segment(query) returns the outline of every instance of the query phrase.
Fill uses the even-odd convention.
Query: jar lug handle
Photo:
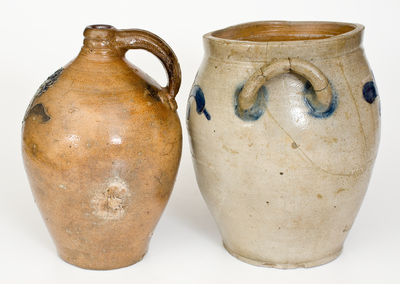
[[[278,59],[263,66],[251,75],[244,85],[244,86],[238,97],[238,105],[241,110],[246,110],[252,107],[257,98],[257,92],[265,82],[279,75],[292,72],[297,74],[303,77],[309,81],[313,87],[318,99],[322,103],[329,104],[332,98],[332,90],[329,81],[319,68],[313,64],[305,60],[297,58],[286,58],[282,59]]]

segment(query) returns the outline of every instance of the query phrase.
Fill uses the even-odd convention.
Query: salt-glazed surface
[[[353,223],[367,189],[378,147],[380,131],[380,102],[372,74],[361,47],[363,26],[357,24],[318,22],[257,22],[236,26],[204,35],[205,54],[188,101],[187,124],[190,135],[191,149],[199,187],[206,202],[219,227],[226,249],[241,260],[257,265],[287,268],[316,266],[334,260],[340,253],[345,239]]]

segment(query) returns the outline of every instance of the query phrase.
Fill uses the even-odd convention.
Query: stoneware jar
[[[84,44],[77,58],[51,76],[42,84],[28,108],[23,122],[22,139],[22,148],[25,167],[34,197],[62,259],[72,264],[88,269],[111,269],[130,265],[142,259],[146,252],[151,235],[169,198],[175,179],[181,155],[181,126],[176,110],[175,96],[180,86],[181,78],[180,68],[176,56],[167,44],[154,34],[141,30],[119,30],[107,25],[93,25],[84,30]],[[162,62],[169,76],[168,87],[162,87],[125,59],[124,54],[130,49],[144,49],[156,55]]]
[[[196,78],[188,101],[187,124],[191,139],[191,148],[198,184],[205,200],[220,230],[225,248],[239,259],[252,264],[282,268],[311,267],[329,262],[338,256],[359,209],[368,185],[377,151],[380,132],[380,103],[372,74],[361,47],[363,26],[359,24],[319,22],[256,22],[231,27],[204,35],[205,56]]]

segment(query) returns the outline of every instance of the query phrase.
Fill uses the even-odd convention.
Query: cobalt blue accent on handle
[[[189,98],[187,113],[187,120],[188,118],[189,120],[191,99],[193,96],[196,102],[196,110],[198,114],[204,114],[207,120],[211,120],[211,116],[207,110],[205,106],[205,97],[203,92],[200,86],[198,85],[194,85],[191,91]]]
[[[324,119],[330,117],[335,111],[338,105],[338,95],[331,84],[332,92],[332,97],[329,105],[327,106],[320,103],[314,90],[313,87],[308,80],[305,84],[303,92],[304,96],[305,105],[309,108],[309,115],[310,115],[316,118]],[[258,90],[258,94],[257,98],[255,102],[251,108],[246,110],[240,110],[238,103],[238,97],[243,88],[244,84],[242,83],[237,87],[234,97],[234,102],[235,114],[241,119],[245,121],[254,121],[259,119],[264,113],[267,106],[267,102],[268,94],[267,89],[264,85]]]
[[[363,87],[363,96],[366,102],[367,102],[370,104],[372,104],[375,100],[378,95],[375,84],[373,81],[368,81],[370,82],[366,82]]]
[[[309,115],[314,116],[312,117],[324,119],[330,117],[335,111],[338,105],[338,96],[331,83],[332,95],[332,97],[329,106],[324,105],[319,102],[316,94],[313,87],[309,81],[308,80],[305,84],[303,92],[304,94],[304,100],[306,105],[309,109]]]
[[[258,90],[258,94],[255,102],[252,106],[252,107],[246,110],[243,110],[239,108],[238,97],[243,88],[244,84],[245,83],[241,83],[237,88],[234,95],[234,109],[236,116],[237,116],[244,121],[253,121],[257,120],[264,114],[266,107],[267,102],[267,98],[268,96],[266,87],[264,85]]]

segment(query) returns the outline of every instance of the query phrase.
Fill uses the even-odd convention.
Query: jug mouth
[[[265,56],[276,54],[280,57],[292,56],[296,57],[309,54],[313,54],[313,56],[328,57],[352,51],[360,46],[364,27],[363,25],[351,23],[310,21],[262,21],[241,24],[208,33],[203,36],[206,52],[213,56],[219,57],[228,51],[231,55],[229,59],[235,60],[265,61]]]

